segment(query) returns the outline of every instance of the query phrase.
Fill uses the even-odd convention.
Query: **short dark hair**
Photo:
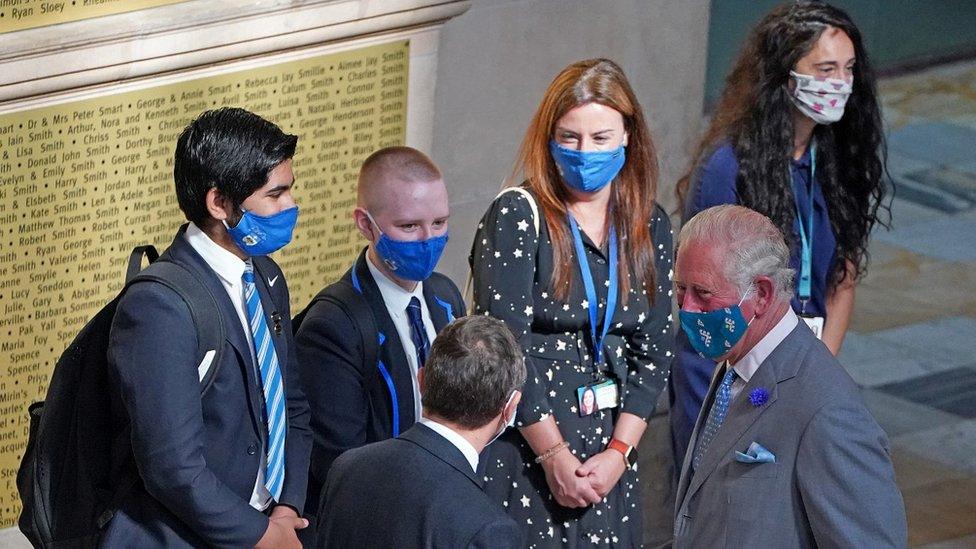
[[[283,162],[294,156],[298,137],[284,133],[277,125],[245,109],[226,107],[205,112],[186,127],[178,139],[175,153],[174,176],[178,202],[187,219],[199,225],[209,218],[205,198],[210,188],[215,188],[236,207],[254,192],[267,183],[270,172]]]
[[[526,375],[522,350],[512,333],[502,321],[485,315],[472,315],[456,320],[443,329],[433,343],[430,354],[424,366],[424,389],[422,397],[424,408],[439,417],[469,429],[476,429],[485,425],[501,413],[512,392],[522,388]]]

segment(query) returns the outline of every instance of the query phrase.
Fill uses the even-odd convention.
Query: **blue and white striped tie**
[[[259,296],[256,290],[252,265],[247,263],[243,276],[244,292],[250,327],[253,338],[256,359],[259,367],[265,404],[265,412],[268,437],[267,446],[267,461],[265,475],[265,486],[273,498],[278,501],[281,494],[285,474],[284,467],[285,437],[286,433],[285,416],[284,391],[279,364]]]

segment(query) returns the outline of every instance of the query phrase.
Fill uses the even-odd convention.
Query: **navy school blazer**
[[[159,283],[139,283],[128,289],[120,302],[111,330],[108,363],[111,388],[119,405],[119,421],[127,423],[132,435],[116,444],[130,445],[140,478],[104,531],[99,544],[104,547],[232,547],[253,546],[267,530],[268,518],[249,504],[260,462],[261,442],[266,439],[263,397],[247,340],[236,309],[216,274],[184,238],[185,224],[162,257],[182,265],[203,280],[218,302],[226,333],[221,363],[209,365],[217,369],[211,387],[200,397],[196,331],[189,309],[176,293]],[[285,388],[287,423],[285,454],[285,479],[280,502],[303,512],[311,441],[308,406],[299,383],[290,316],[289,296],[282,272],[271,259],[256,261],[256,287],[270,325],[273,312],[279,314],[283,323],[281,331],[271,330]]]
[[[444,548],[477,548],[512,549],[524,547],[521,528],[505,512],[503,507],[489,498],[482,490],[482,476],[475,473],[459,449],[439,434],[422,424],[416,424],[396,439],[387,440],[349,451],[336,461],[323,491],[319,514],[320,534],[314,546],[321,549],[353,547]]]
[[[302,382],[311,408],[311,424],[314,440],[310,470],[307,503],[310,517],[333,461],[344,451],[370,443],[396,437],[416,422],[411,373],[398,333],[377,285],[367,265],[364,248],[353,266],[333,286],[346,284],[355,290],[340,293],[361,302],[341,307],[330,301],[315,300],[305,312],[295,336]],[[458,287],[446,276],[434,272],[423,284],[423,295],[437,333],[466,310]],[[361,334],[360,323],[348,315],[362,306],[364,302],[368,307],[378,331],[372,334]],[[376,364],[364,364],[366,344],[379,345],[378,360]],[[336,290],[331,287],[322,291]]]

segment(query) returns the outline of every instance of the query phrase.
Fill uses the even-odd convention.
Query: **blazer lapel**
[[[167,252],[174,261],[189,268],[204,282],[217,301],[225,322],[225,337],[238,354],[238,361],[244,371],[248,384],[247,391],[251,409],[252,423],[256,433],[263,433],[263,403],[257,400],[258,394],[256,389],[260,384],[252,367],[252,353],[235,307],[223,285],[213,270],[185,239],[184,235],[187,225],[184,225],[178,232],[176,237]]]
[[[357,261],[355,268],[358,281],[363,295],[373,312],[378,328],[384,337],[379,355],[391,376],[397,393],[401,433],[416,421],[413,393],[413,384],[412,373],[406,359],[403,345],[395,325],[380,291],[366,263],[365,249]]]
[[[287,361],[288,353],[287,340],[284,333],[282,312],[284,308],[279,306],[275,301],[269,286],[270,282],[266,274],[259,269],[255,262],[255,283],[261,302],[267,324],[272,340],[283,379],[286,374],[283,366]]]
[[[686,494],[692,478],[693,471],[691,471],[692,463],[699,433],[703,429],[707,414],[714,400],[718,385],[722,377],[719,373],[720,369],[716,364],[707,394],[706,399],[703,404],[696,421],[685,456],[683,456],[682,467],[677,490],[677,505],[676,512],[680,512],[680,509],[685,499]]]
[[[457,312],[453,311],[453,306],[447,301],[436,295],[431,284],[425,282],[423,289],[424,300],[425,300],[435,332],[439,333],[445,326],[455,319]]]
[[[778,399],[778,384],[795,376],[802,357],[809,344],[800,328],[809,331],[801,320],[797,326],[773,351],[763,362],[743,389],[734,400],[729,410],[727,417],[716,434],[702,460],[700,469],[695,472],[686,497],[691,497],[723,460],[727,458],[745,433]],[[758,387],[766,388],[770,396],[764,405],[758,407],[751,405],[749,394]]]
[[[482,486],[478,481],[475,472],[461,451],[448,440],[425,425],[417,423],[399,437],[423,448],[440,460],[446,463],[466,477],[481,490]]]
[[[250,358],[250,350],[235,307],[215,272],[184,238],[186,224],[179,231],[176,237],[168,250],[173,260],[191,269],[207,286],[216,299],[225,317],[231,320],[226,327],[226,338],[243,358]]]
[[[702,458],[701,464],[691,480],[688,492],[688,498],[692,497],[708,477],[731,451],[733,447],[746,431],[777,399],[777,392],[775,378],[775,370],[764,363],[754,374],[746,386],[733,401],[726,417]],[[749,401],[749,394],[753,388],[761,386],[768,387],[770,392],[769,398],[766,404],[761,407],[753,407]]]

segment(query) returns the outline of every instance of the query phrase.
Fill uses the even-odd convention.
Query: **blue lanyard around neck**
[[[804,227],[804,217],[801,212],[799,202],[796,198],[794,199],[796,208],[797,220],[801,242],[801,258],[800,275],[797,290],[799,299],[801,303],[801,313],[805,312],[806,303],[810,300],[811,295],[812,259],[812,245],[814,233],[814,215],[813,211],[814,205],[813,193],[816,175],[816,160],[817,146],[814,139],[809,147],[810,161],[810,174],[808,202],[809,206],[806,218],[806,227]]]
[[[609,283],[606,310],[602,330],[598,337],[597,330],[599,303],[592,274],[589,265],[578,225],[571,213],[567,212],[568,221],[572,232],[577,260],[579,264],[588,303],[588,309],[592,342],[594,347],[595,361],[597,365],[602,363],[603,342],[612,322],[618,298],[618,260],[617,237],[615,228],[611,226],[609,234]]]

